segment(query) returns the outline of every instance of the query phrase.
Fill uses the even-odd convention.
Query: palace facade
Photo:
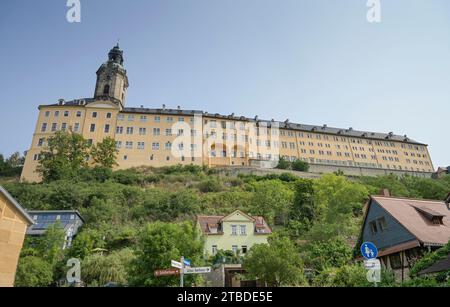
[[[57,104],[39,105],[39,113],[31,146],[28,150],[21,180],[38,183],[41,179],[36,171],[42,150],[46,145],[46,140],[57,131],[67,131],[80,134],[92,143],[100,142],[107,137],[115,138],[118,154],[117,158],[118,169],[145,166],[159,167],[180,164],[206,165],[211,167],[228,166],[252,166],[263,160],[274,166],[280,157],[293,161],[298,159],[323,168],[329,166],[331,171],[341,168],[358,168],[417,174],[431,175],[434,169],[426,144],[392,133],[379,133],[336,128],[292,123],[288,121],[262,120],[257,117],[251,118],[231,114],[227,115],[214,114],[197,110],[171,109],[163,106],[157,109],[125,107],[126,95],[129,84],[124,64],[123,52],[117,45],[109,52],[107,61],[98,68],[94,97],[67,101],[60,99]]]

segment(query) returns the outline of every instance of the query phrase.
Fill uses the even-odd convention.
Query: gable
[[[225,217],[222,220],[222,222],[249,222],[253,223],[254,221],[254,219],[248,215],[238,210]]]
[[[87,106],[86,104],[86,108],[95,108],[112,109],[119,109],[119,106],[111,102],[107,101],[96,101],[91,103],[90,102]]]
[[[370,202],[369,207],[363,227],[362,238],[362,242],[373,242],[379,249],[383,249],[414,240],[417,238],[412,234],[390,214],[373,199]],[[371,222],[375,222],[378,231],[374,234],[371,229]],[[380,219],[384,219],[386,229],[382,230],[380,226]]]

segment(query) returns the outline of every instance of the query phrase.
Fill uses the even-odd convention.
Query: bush
[[[291,163],[283,158],[280,158],[278,164],[276,168],[281,169],[290,169],[291,165]]]
[[[16,275],[15,282],[15,287],[46,287],[52,284],[53,278],[53,272],[52,267],[49,263],[42,259],[38,257],[32,256],[28,256],[20,259]]]
[[[292,170],[303,172],[307,172],[308,171],[310,166],[309,165],[308,163],[300,160],[297,160],[293,162],[291,166],[292,168]]]

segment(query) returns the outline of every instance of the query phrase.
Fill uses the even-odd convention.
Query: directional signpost
[[[210,273],[211,271],[211,267],[196,267],[192,268],[185,268],[184,270],[184,274],[201,274]]]
[[[183,265],[181,264],[183,263],[173,260],[171,262],[171,266],[175,268],[181,269]]]
[[[379,259],[377,259],[378,253],[378,249],[373,243],[369,242],[364,242],[361,246],[361,255],[365,258],[364,265],[368,271],[366,277],[369,282],[374,282],[376,288],[377,283],[381,281],[381,263]]]
[[[180,275],[180,270],[175,268],[171,268],[169,269],[163,269],[157,270],[154,272],[154,276],[156,277],[171,276],[176,276]]]

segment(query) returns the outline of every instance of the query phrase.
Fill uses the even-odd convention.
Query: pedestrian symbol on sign
[[[369,242],[366,242],[361,245],[361,253],[364,258],[368,259],[368,260],[377,258],[378,254],[378,252],[377,248],[373,243]]]

